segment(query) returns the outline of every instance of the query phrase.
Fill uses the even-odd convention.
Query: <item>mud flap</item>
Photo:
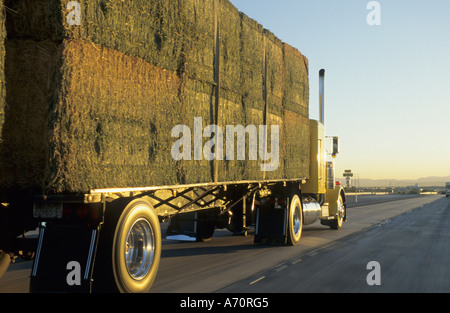
[[[81,225],[50,225],[40,228],[38,247],[33,264],[30,280],[30,292],[56,292],[89,293],[92,289],[92,271],[95,254],[95,249],[97,241],[97,230]]]
[[[262,206],[257,208],[256,217],[256,227],[255,232],[254,243],[259,244],[280,244],[284,245],[287,241],[287,212],[286,208],[275,209],[273,206]]]
[[[166,234],[166,238],[170,240],[193,241],[202,241],[212,239],[214,232],[216,223],[214,211],[205,211],[193,212],[181,214],[172,217],[169,223]]]

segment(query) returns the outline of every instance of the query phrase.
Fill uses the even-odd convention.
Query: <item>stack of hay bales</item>
[[[218,161],[218,181],[274,179],[307,177],[309,170],[308,85],[307,61],[297,50],[283,43],[260,25],[240,12],[227,0],[138,0],[130,1],[108,0],[80,0],[80,25],[70,25],[67,18],[75,9],[67,6],[68,0],[5,0],[7,29],[5,74],[7,83],[6,114],[0,151],[0,188],[5,189],[29,189],[49,193],[83,193],[96,188],[152,186],[210,182],[214,179],[214,162],[207,160],[173,160],[171,153],[172,144],[178,139],[170,137],[172,128],[180,124],[187,125],[194,133],[194,117],[202,117],[203,127],[216,123],[225,131],[225,125],[267,125],[280,125],[280,162],[277,170],[265,173],[260,170],[261,160],[237,159]],[[214,65],[217,50],[219,67]],[[217,87],[220,98],[216,107]],[[204,143],[212,138],[202,138]]]
[[[284,44],[284,67],[285,65],[283,104],[284,112],[283,118],[285,133],[285,178],[296,178],[300,174],[309,173],[309,164],[310,150],[309,143],[304,143],[304,138],[310,138],[309,119],[309,86],[307,78],[308,76],[308,60],[297,50],[288,44]]]

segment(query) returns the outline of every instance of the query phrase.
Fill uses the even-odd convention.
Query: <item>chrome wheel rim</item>
[[[301,214],[300,207],[297,203],[294,208],[293,217],[293,228],[295,236],[298,236],[300,232],[301,228]]]
[[[345,207],[340,199],[338,202],[338,215],[339,219],[342,219],[344,217],[345,213]]]
[[[153,261],[155,250],[154,233],[150,224],[145,218],[140,218],[134,222],[132,226],[128,232],[125,244],[125,262],[128,273],[134,280],[142,280],[148,273]]]

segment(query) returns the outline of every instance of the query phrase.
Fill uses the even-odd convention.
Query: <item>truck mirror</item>
[[[338,137],[334,137],[332,138],[333,146],[332,152],[332,156],[334,159],[339,152],[339,142]]]

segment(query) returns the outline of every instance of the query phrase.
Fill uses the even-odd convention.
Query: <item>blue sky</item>
[[[309,59],[310,99],[310,118],[318,119],[318,73],[321,68],[326,69],[325,102],[326,135],[339,135],[341,152],[335,160],[338,177],[345,169],[350,169],[361,178],[382,179],[414,179],[422,177],[450,175],[450,0],[419,1],[415,0],[380,0],[380,25],[368,25],[367,16],[373,11],[367,9],[368,0],[230,0],[238,9],[257,21],[283,41],[293,45]]]

